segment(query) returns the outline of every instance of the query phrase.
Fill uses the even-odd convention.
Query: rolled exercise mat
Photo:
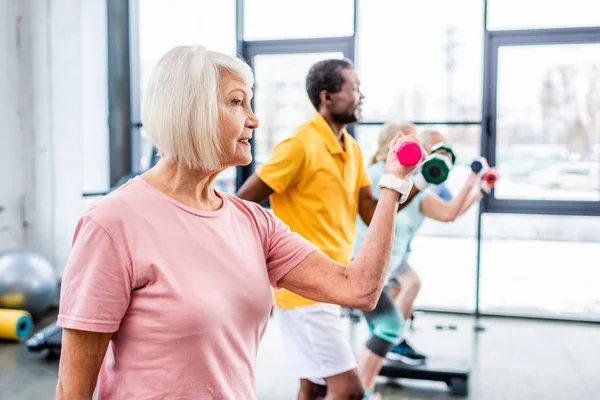
[[[4,309],[0,309],[0,339],[19,340],[23,340],[30,334],[33,327],[32,317],[29,312],[21,310]]]

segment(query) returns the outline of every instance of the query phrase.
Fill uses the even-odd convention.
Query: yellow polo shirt
[[[275,147],[269,160],[258,168],[255,174],[275,192],[269,197],[274,214],[296,232],[316,245],[331,258],[345,265],[351,262],[358,210],[359,190],[371,183],[364,167],[362,153],[356,140],[346,132],[343,133],[344,149],[340,144],[326,121],[318,112],[313,119],[297,128],[293,134]],[[318,303],[284,289],[274,291],[275,303],[282,308],[291,308]]]

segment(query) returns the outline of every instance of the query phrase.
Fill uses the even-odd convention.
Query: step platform
[[[60,357],[62,337],[62,328],[56,325],[55,323],[48,325],[37,332],[24,343],[30,352],[40,352],[46,350],[48,351],[48,356],[58,358]]]
[[[412,366],[395,361],[385,360],[383,367],[378,375],[391,378],[401,378],[423,380],[437,381],[446,382],[453,396],[468,396],[469,382],[469,377],[471,368],[467,359],[455,358],[443,358],[429,357],[425,365]]]

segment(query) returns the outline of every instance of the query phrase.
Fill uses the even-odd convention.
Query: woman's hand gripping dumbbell
[[[485,195],[489,194],[494,186],[498,178],[498,174],[496,169],[488,165],[487,160],[483,157],[479,157],[471,163],[471,169],[473,173],[477,174],[481,178],[481,182],[480,186],[481,192]]]
[[[390,149],[388,153],[385,168],[385,173],[381,178],[378,184],[379,188],[385,187],[397,191],[400,195],[400,204],[406,202],[413,186],[413,182],[408,179],[411,174],[418,168],[425,158],[426,154],[417,138],[409,135],[404,135],[400,130],[390,144]]]
[[[490,194],[491,190],[494,186],[499,177],[499,176],[496,169],[492,167],[491,166],[483,176],[481,181],[481,185],[480,189],[485,195]]]
[[[446,181],[450,172],[454,165],[456,157],[451,147],[443,143],[439,143],[432,147],[431,154],[422,165],[421,173],[415,176],[414,177],[415,186],[421,191],[432,185],[437,185]]]

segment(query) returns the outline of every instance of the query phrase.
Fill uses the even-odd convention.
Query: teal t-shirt
[[[416,233],[423,221],[424,217],[420,212],[420,206],[429,191],[425,190],[420,192],[401,210],[397,214],[395,222],[395,232],[394,243],[390,262],[386,276],[386,285],[390,276],[401,263],[407,250],[407,246],[411,239]],[[372,187],[374,195],[379,198],[380,194],[380,190],[377,185],[378,181],[385,172],[385,165],[382,161],[368,166],[367,172],[372,182]],[[357,219],[356,236],[354,247],[353,258],[357,255],[358,251],[364,240],[368,227],[358,215]]]

